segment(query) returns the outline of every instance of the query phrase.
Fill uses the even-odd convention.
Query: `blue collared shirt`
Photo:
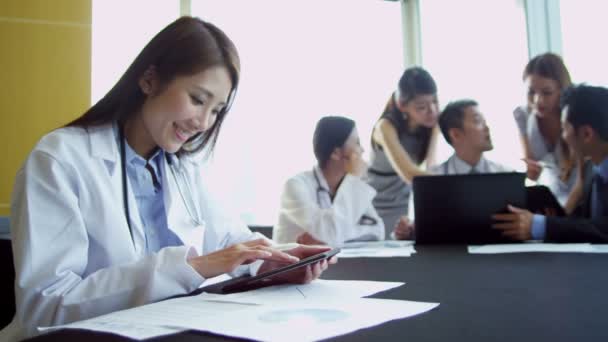
[[[531,231],[532,238],[536,240],[544,240],[546,235],[546,217],[542,215],[535,214],[533,217]],[[604,182],[608,182],[608,158],[606,158],[598,165],[594,167],[594,173],[598,174],[602,178]]]
[[[140,156],[126,142],[125,151],[125,157],[127,169],[127,174],[135,197],[139,212],[141,221],[143,224],[146,242],[145,246],[147,254],[158,252],[161,248],[168,246],[175,246],[182,245],[180,240],[168,227],[166,212],[164,204],[162,177],[162,165],[164,154],[160,149],[149,159],[149,163],[154,175],[146,168],[147,161]]]

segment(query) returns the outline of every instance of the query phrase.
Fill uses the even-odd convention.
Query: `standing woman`
[[[11,206],[11,229],[15,269],[16,314],[12,323],[0,333],[0,340],[14,340],[36,335],[38,326],[60,325],[156,301],[195,290],[207,279],[226,273],[236,275],[266,271],[329,248],[299,246],[285,253],[273,249],[270,242],[251,232],[246,226],[227,219],[205,190],[195,154],[204,149],[212,149],[236,92],[239,78],[239,60],[236,49],[227,36],[213,25],[191,17],[183,17],[172,23],[152,39],[106,96],[75,121],[44,136],[29,155],[16,177]],[[318,277],[328,264],[321,262],[281,280],[296,282],[307,282]]]
[[[527,168],[527,177],[549,187],[561,204],[568,206],[566,202],[575,185],[578,174],[575,161],[569,148],[561,136],[562,128],[561,122],[560,97],[563,91],[571,85],[571,79],[568,71],[561,57],[552,53],[545,53],[535,57],[528,62],[523,73],[523,77],[527,90],[527,105],[518,107],[514,111],[514,115],[519,131]]]
[[[405,223],[408,210],[412,179],[416,176],[427,174],[421,165],[425,162],[427,169],[434,164],[434,152],[438,134],[437,122],[438,112],[437,89],[435,81],[427,71],[419,67],[406,69],[399,81],[397,90],[391,96],[381,116],[374,127],[372,134],[371,162],[368,171],[368,182],[377,192],[373,204],[384,223],[387,236],[391,235],[398,222]],[[397,236],[398,239],[406,236]]]

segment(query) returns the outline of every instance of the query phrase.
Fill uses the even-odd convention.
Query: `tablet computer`
[[[415,236],[416,244],[472,244],[505,243],[514,241],[502,236],[500,231],[490,228],[494,222],[491,218],[493,214],[507,212],[507,205],[512,205],[523,209],[526,204],[525,174],[514,172],[503,173],[419,176],[413,179],[413,183],[415,214]]]
[[[230,279],[222,282],[203,287],[196,291],[197,293],[204,292],[222,294],[226,294],[246,291],[272,285],[281,283],[272,278],[274,276],[301,268],[324,259],[328,259],[340,252],[340,248],[333,248],[331,250],[310,256],[292,264],[281,267],[253,276],[247,275]]]
[[[555,215],[561,217],[566,216],[565,211],[554,195],[548,187],[541,185],[532,186],[526,187],[526,196],[527,204],[526,209],[533,213],[545,215],[545,209],[551,209],[557,214]]]

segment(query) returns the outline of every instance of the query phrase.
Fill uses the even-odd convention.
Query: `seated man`
[[[472,100],[459,100],[448,104],[442,112],[439,118],[439,125],[442,133],[447,142],[454,148],[454,154],[443,163],[433,168],[431,173],[446,175],[458,174],[479,173],[511,172],[513,170],[498,163],[486,159],[483,155],[484,152],[492,150],[493,146],[488,126],[483,115],[479,110],[477,102]]]
[[[510,172],[514,170],[500,164],[484,158],[483,153],[493,149],[490,133],[483,115],[479,110],[477,102],[472,100],[459,100],[448,104],[442,112],[439,118],[439,125],[444,138],[454,149],[454,154],[443,163],[432,168],[431,173],[439,175],[448,175],[478,173]],[[395,228],[394,234],[396,239],[407,239],[412,237],[414,226],[407,217],[403,215]],[[410,203],[411,212],[413,212],[414,204]]]
[[[339,246],[348,241],[359,240],[383,240],[385,236],[383,222],[376,212],[372,204],[376,191],[359,177],[365,172],[365,164],[361,158],[363,150],[360,144],[354,120],[342,117],[331,116],[322,118],[317,124],[313,139],[313,150],[318,163],[310,170],[299,174],[289,179],[285,185],[282,195],[278,222],[273,233],[274,240],[280,243],[297,242],[303,244],[327,244],[333,246]]]
[[[577,159],[589,158],[594,168],[587,168],[583,175],[583,193],[578,199],[578,207],[567,217],[558,217],[533,214],[527,210],[509,206],[510,213],[504,214],[496,214],[493,218],[498,221],[493,228],[502,230],[503,234],[515,240],[526,240],[533,239],[551,242],[583,242],[604,243],[608,242],[608,88],[579,85],[568,90],[562,95],[561,104],[562,112],[563,136]]]

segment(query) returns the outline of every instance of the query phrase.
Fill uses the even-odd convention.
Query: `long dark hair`
[[[572,83],[570,75],[562,59],[559,55],[552,53],[544,53],[532,58],[527,64],[522,75],[522,79],[524,80],[531,75],[536,75],[556,81],[562,91],[572,85]]]
[[[317,122],[313,135],[313,151],[320,167],[325,168],[334,150],[343,146],[355,127],[355,121],[349,118],[338,116],[325,116]]]
[[[400,102],[406,103],[412,100],[417,96],[422,95],[437,95],[437,89],[436,83],[428,71],[420,67],[412,67],[405,70],[398,83],[398,93],[392,93],[389,98],[379,119],[387,118],[395,127],[399,136],[407,133],[408,122],[409,118],[406,113],[403,113],[398,109],[395,98],[398,97]],[[422,147],[418,155],[413,156],[421,163],[427,156],[433,129],[426,127],[419,127],[416,134],[423,143]],[[378,145],[374,143],[372,138],[372,148],[378,148]]]
[[[159,32],[142,50],[119,80],[108,93],[80,117],[66,125],[87,128],[107,124],[115,121],[122,125],[127,120],[138,113],[146,98],[139,85],[139,80],[149,68],[153,67],[159,79],[161,90],[177,77],[194,74],[215,66],[225,66],[230,75],[232,86],[227,105],[219,114],[214,124],[209,130],[191,137],[177,153],[178,155],[194,153],[206,148],[208,152],[212,151],[216,143],[221,125],[234,99],[238,85],[240,73],[240,62],[237,50],[232,41],[219,29],[215,26],[198,18],[184,16],[178,19]]]
[[[552,53],[545,53],[536,56],[527,63],[522,76],[523,80],[532,75],[536,75],[545,78],[550,79],[558,83],[560,90],[560,96],[572,83],[571,78],[563,60],[559,55]],[[572,171],[575,166],[575,159],[568,145],[560,135],[559,141],[560,141],[558,152],[561,158],[560,166],[560,178],[564,182],[568,180]]]

